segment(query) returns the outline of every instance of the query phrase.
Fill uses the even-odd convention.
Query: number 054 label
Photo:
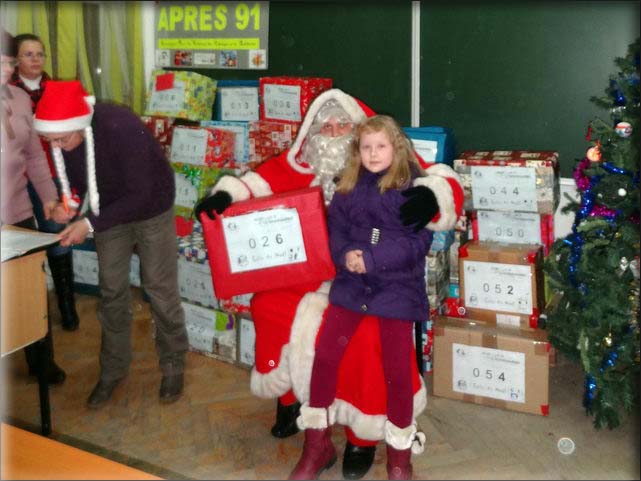
[[[514,402],[525,403],[525,353],[452,343],[452,388],[454,392],[476,395]]]
[[[303,262],[307,260],[299,216],[296,208],[275,208],[221,219],[228,253],[231,273],[236,273]]]

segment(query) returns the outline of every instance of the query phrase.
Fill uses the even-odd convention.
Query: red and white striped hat
[[[80,81],[56,81],[50,80],[46,84],[43,94],[36,107],[33,124],[36,131],[40,133],[65,133],[83,130],[86,145],[87,180],[90,207],[95,216],[99,214],[99,198],[95,176],[95,160],[93,131],[91,127],[91,123],[94,111],[95,98],[87,94]],[[72,198],[60,147],[53,147],[52,152],[57,174],[61,184],[63,201],[74,208],[80,207]]]

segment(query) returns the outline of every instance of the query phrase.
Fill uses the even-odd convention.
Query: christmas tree
[[[587,414],[594,415],[594,427],[615,427],[621,424],[624,415],[639,405],[639,252],[640,246],[639,223],[639,39],[628,48],[626,57],[614,60],[620,72],[611,76],[603,97],[592,97],[591,101],[601,107],[609,109],[610,122],[597,118],[589,122],[587,138],[590,144],[585,157],[578,162],[573,174],[581,202],[571,202],[563,211],[576,213],[572,231],[567,237],[556,241],[545,263],[545,270],[555,297],[554,307],[548,313],[547,326],[551,343],[566,356],[581,363],[585,373],[585,388],[583,402]]]

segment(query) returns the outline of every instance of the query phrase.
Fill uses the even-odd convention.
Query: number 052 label
[[[463,261],[464,289],[464,302],[467,307],[525,314],[531,314],[533,309],[532,290],[532,274],[530,265],[520,265],[473,261]]]
[[[525,403],[525,353],[452,343],[452,388],[454,392],[476,395],[514,402]]]
[[[307,262],[299,215],[295,208],[276,208],[221,219],[228,253],[231,273],[237,273],[296,263]]]

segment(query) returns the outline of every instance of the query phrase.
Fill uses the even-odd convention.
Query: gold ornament
[[[613,342],[611,333],[607,333],[609,334],[604,338],[604,343],[607,347],[611,347]]]

